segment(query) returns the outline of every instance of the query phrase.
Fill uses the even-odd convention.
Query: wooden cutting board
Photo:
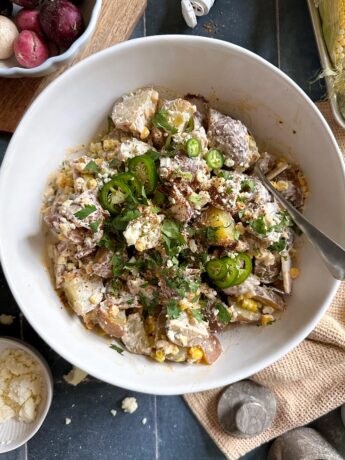
[[[10,79],[0,78],[0,131],[14,132],[25,111],[38,94],[53,80],[70,66],[91,54],[125,40],[129,38],[136,24],[144,12],[148,0],[103,0],[101,13],[98,22],[96,30],[91,40],[83,51],[67,66],[62,67],[57,71],[45,77],[37,78],[30,78]]]

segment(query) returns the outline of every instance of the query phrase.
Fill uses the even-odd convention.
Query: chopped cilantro
[[[280,252],[284,250],[286,246],[286,239],[285,239],[282,237],[281,237],[278,242],[276,242],[272,244],[268,247],[269,250],[275,252]]]
[[[263,216],[261,216],[256,219],[257,220],[251,220],[249,223],[249,224],[256,233],[263,236],[266,236],[268,232],[269,232],[273,229],[272,228],[271,226],[266,226]]]
[[[154,294],[153,299],[146,297],[141,291],[138,296],[139,296],[139,300],[142,305],[143,306],[145,311],[148,315],[152,315],[154,312],[157,306],[157,294],[155,291],[155,296]]]
[[[287,212],[288,211],[283,211],[279,213],[279,214],[281,218],[280,222],[275,227],[275,231],[278,232],[282,232],[285,227],[292,227],[294,224],[290,216]]]
[[[229,196],[233,191],[232,187],[228,187],[226,190],[226,192]]]
[[[112,268],[112,272],[114,276],[119,276],[123,273],[122,272],[124,266],[124,263],[122,257],[118,254],[114,254],[111,259]]]
[[[83,171],[88,172],[97,173],[99,172],[99,168],[95,161],[92,160],[88,162],[88,163],[85,167]]]
[[[118,160],[114,158],[114,159],[109,162],[109,167],[113,169],[115,169],[116,168],[118,164]]]
[[[129,222],[137,218],[141,215],[140,211],[136,209],[132,209],[124,208],[121,213],[112,220],[112,228],[118,231],[123,231],[126,229],[128,222]]]
[[[104,233],[103,237],[101,239],[98,244],[99,247],[104,247],[112,251],[114,251],[114,242],[107,233]]]
[[[195,117],[191,116],[186,127],[185,132],[192,132],[194,129],[194,118]]]
[[[224,178],[226,180],[231,180],[233,179],[233,175],[228,171],[223,170],[219,170],[217,173],[218,176]]]
[[[100,223],[100,222],[98,219],[97,221],[90,223],[90,228],[93,233],[96,233],[98,230]]]
[[[238,196],[237,201],[237,202],[241,202],[245,204],[247,204],[248,200],[246,197]]]
[[[167,305],[167,312],[170,319],[176,319],[180,316],[181,312],[181,311],[178,307],[177,301],[175,299],[171,299]]]
[[[241,191],[244,192],[253,192],[255,189],[256,185],[254,180],[251,179],[241,180]]]
[[[200,310],[198,309],[192,309],[189,311],[191,311],[193,316],[196,320],[200,322],[203,321],[203,318]]]
[[[75,213],[74,216],[81,220],[83,220],[98,209],[96,207],[95,205],[85,205],[82,209]]]
[[[170,124],[167,119],[168,111],[164,110],[162,110],[158,112],[153,116],[152,121],[153,125],[157,128],[161,128],[168,132],[172,134],[176,134],[177,133],[177,129]]]
[[[219,315],[219,319],[222,324],[227,324],[231,321],[232,317],[232,316],[226,307],[222,303],[218,303],[214,306],[218,309]]]
[[[112,349],[118,352],[118,353],[122,355],[124,351],[123,349],[118,346],[114,344],[111,344],[110,347]]]

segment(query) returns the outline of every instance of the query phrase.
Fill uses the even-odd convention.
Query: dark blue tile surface
[[[207,16],[199,18],[198,25],[195,29],[190,29],[185,23],[180,12],[179,3],[175,0],[165,0],[162,8],[162,0],[149,0],[146,15],[146,35],[167,34],[181,34],[200,35],[225,40],[249,49],[267,59],[274,64],[278,66],[278,56],[276,30],[276,19],[275,0],[216,0],[215,5]]]
[[[125,414],[120,410],[120,402],[129,392],[89,378],[76,387],[65,384],[62,377],[70,369],[70,365],[41,340],[20,314],[0,268],[0,313],[14,314],[16,318],[12,326],[0,326],[0,335],[8,335],[21,338],[33,344],[46,358],[52,370],[55,383],[53,404],[44,425],[36,436],[27,445],[11,453],[1,455],[1,460],[49,460],[53,459],[76,460],[140,459],[173,460],[180,458],[186,460],[226,459],[196,419],[181,397],[160,397],[130,393],[138,399],[139,408],[133,415]],[[324,94],[324,86],[318,82],[312,85],[310,81],[317,75],[320,66],[305,1],[298,0],[217,0],[209,15],[199,19],[197,29],[189,29],[183,21],[177,0],[149,0],[146,13],[133,32],[132,39],[146,35],[176,33],[208,36],[229,41],[254,51],[282,69],[302,87],[313,100],[317,100]],[[341,424],[339,409],[315,422],[314,426],[324,433],[325,437],[337,446],[345,459],[343,442],[345,431]],[[263,460],[267,458],[269,443],[244,456],[241,460]],[[0,133],[0,160],[10,139],[8,134]],[[118,410],[114,418],[110,413],[111,409]],[[71,424],[65,425],[65,418],[71,418]],[[142,424],[142,418],[147,418],[147,425]]]

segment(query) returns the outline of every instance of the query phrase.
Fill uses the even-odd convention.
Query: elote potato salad
[[[107,132],[86,147],[82,155],[65,161],[54,175],[44,196],[43,215],[50,236],[48,252],[52,264],[56,288],[62,299],[81,319],[86,327],[118,340],[111,346],[122,354],[121,344],[128,352],[149,356],[159,362],[166,361],[212,364],[221,354],[221,346],[215,334],[239,323],[265,326],[274,322],[284,310],[286,295],[291,294],[291,280],[298,275],[298,269],[293,266],[294,224],[253,173],[253,166],[260,158],[262,168],[277,189],[297,207],[302,208],[307,187],[302,174],[297,167],[268,153],[259,153],[255,140],[242,122],[211,108],[205,99],[195,96],[166,100],[154,88],[142,88],[123,96],[113,107]]]

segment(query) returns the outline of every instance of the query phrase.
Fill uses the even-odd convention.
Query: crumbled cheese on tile
[[[110,410],[111,415],[115,417],[117,415],[117,411],[113,409]]]
[[[0,324],[5,325],[11,325],[13,322],[15,318],[15,316],[11,315],[1,314],[0,317]]]
[[[68,425],[70,424],[72,420],[69,418],[65,418],[65,424]]]
[[[63,376],[64,380],[68,383],[74,386],[77,386],[81,381],[85,379],[88,374],[84,371],[76,367],[73,367],[69,373]]]
[[[147,421],[147,418],[146,417],[142,419],[142,424],[145,425],[146,425]]]
[[[20,349],[5,349],[0,356],[0,423],[4,422],[9,419],[14,418],[22,422],[30,423],[35,420],[38,406],[41,400],[42,384],[42,378],[39,365],[28,353]]]
[[[138,408],[138,404],[136,398],[134,397],[126,397],[122,402],[122,406],[121,404],[122,410],[126,413],[130,413],[130,414],[134,413],[137,409]]]

